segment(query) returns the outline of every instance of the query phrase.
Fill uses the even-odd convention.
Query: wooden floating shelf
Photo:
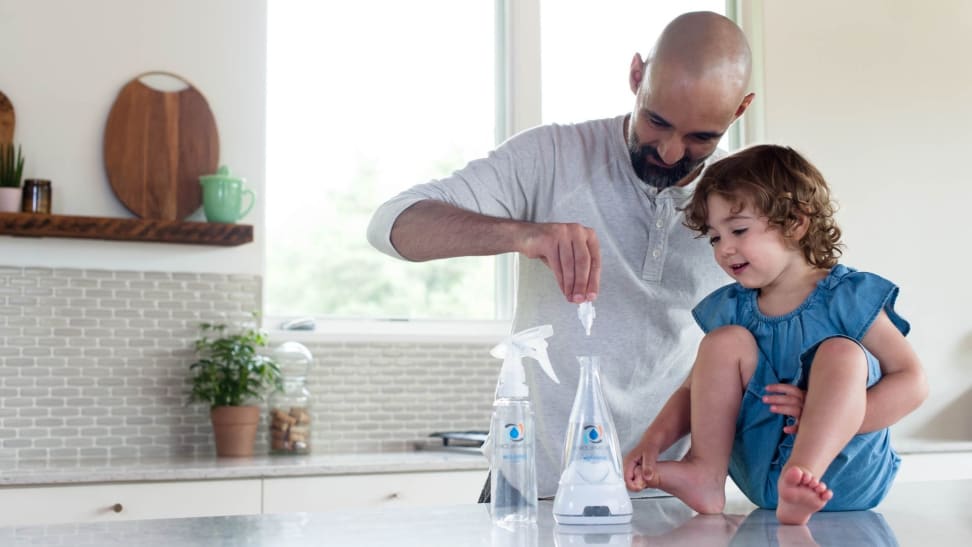
[[[30,213],[0,213],[0,235],[93,239],[140,242],[152,242],[231,246],[253,242],[253,225],[179,221],[40,214]]]

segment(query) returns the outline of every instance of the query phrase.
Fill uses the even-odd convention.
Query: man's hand
[[[802,412],[806,392],[795,386],[787,384],[771,384],[766,387],[766,393],[761,400],[770,406],[769,410],[774,413],[780,414],[794,418],[794,425],[788,425],[783,428],[784,432],[790,434],[796,434],[799,428],[799,422]]]
[[[521,252],[527,257],[540,259],[554,274],[561,291],[570,303],[579,303],[595,300],[599,289],[601,260],[598,239],[593,229],[574,223],[543,223],[526,225]]]

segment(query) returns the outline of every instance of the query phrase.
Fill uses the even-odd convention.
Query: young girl
[[[716,262],[737,282],[712,292],[692,312],[705,334],[692,371],[623,462],[628,489],[659,488],[677,497],[699,513],[719,513],[724,509],[726,472],[753,503],[763,508],[774,508],[781,524],[804,524],[819,510],[863,510],[877,506],[889,489],[901,461],[890,445],[888,427],[919,406],[928,392],[921,363],[905,337],[910,327],[893,309],[899,288],[883,278],[838,264],[841,244],[827,183],[813,166],[789,147],[762,145],[744,149],[711,165],[703,175],[686,210],[686,225],[710,239]],[[691,449],[681,461],[656,461],[659,454],[686,433],[691,433]]]

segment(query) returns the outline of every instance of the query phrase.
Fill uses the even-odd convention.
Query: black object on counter
[[[482,445],[486,439],[488,431],[451,431],[449,432],[438,432],[432,433],[428,436],[441,438],[443,442],[443,446],[450,446],[450,442],[452,446],[469,446],[478,447]]]

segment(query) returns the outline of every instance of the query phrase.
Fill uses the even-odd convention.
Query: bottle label
[[[505,424],[504,430],[509,441],[515,443],[522,442],[526,435],[526,430],[523,423],[515,423],[513,424]]]
[[[605,445],[603,444],[604,438],[602,425],[597,424],[593,424],[584,426],[582,433],[582,444],[578,447],[582,459],[586,461],[606,461],[608,458],[608,452]]]
[[[509,423],[504,425],[504,434],[498,448],[502,449],[502,458],[507,461],[515,462],[520,461],[525,461],[527,457],[525,447],[526,449],[528,434],[526,427],[523,423]]]

